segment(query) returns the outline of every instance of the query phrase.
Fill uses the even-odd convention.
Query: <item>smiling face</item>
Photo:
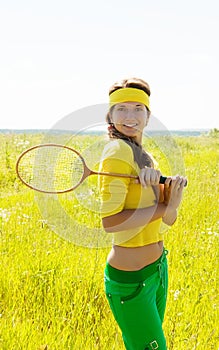
[[[143,128],[147,125],[149,117],[149,113],[145,105],[141,103],[137,102],[122,102],[124,103],[119,103],[115,105],[110,113],[110,120],[114,125],[117,130],[121,133],[129,137],[132,137],[137,143],[141,144],[142,138]]]

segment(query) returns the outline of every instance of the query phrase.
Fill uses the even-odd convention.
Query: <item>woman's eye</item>
[[[128,113],[129,109],[126,107],[120,106],[122,107],[117,107],[117,108],[116,110],[120,112],[127,113]],[[132,111],[135,112],[142,112],[144,110],[143,107],[139,106],[140,107],[135,107]],[[131,112],[131,110],[129,111]]]

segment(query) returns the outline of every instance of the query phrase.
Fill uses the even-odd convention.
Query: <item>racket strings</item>
[[[51,147],[44,147],[33,149],[22,157],[19,163],[18,173],[24,182],[33,188],[45,192],[64,192],[77,186],[82,180],[84,172],[84,165],[82,160],[77,153],[63,147],[49,146]]]

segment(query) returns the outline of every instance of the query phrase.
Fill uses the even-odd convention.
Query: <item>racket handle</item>
[[[159,184],[160,182],[160,184],[164,184],[166,179],[168,178],[164,176],[160,176]],[[184,187],[188,186],[187,185],[187,182],[186,180]]]

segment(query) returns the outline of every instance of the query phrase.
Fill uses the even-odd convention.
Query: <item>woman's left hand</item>
[[[182,200],[182,196],[185,184],[187,180],[183,177],[178,175],[174,177],[168,177],[165,182],[164,187],[164,203],[167,207],[166,213],[163,217],[163,221],[168,225],[172,225],[176,220],[177,216],[177,209],[179,206]]]
[[[185,184],[187,180],[183,177],[178,175],[174,177],[168,177],[165,182],[164,187],[164,204],[169,206],[170,208],[177,209],[182,199],[182,194],[185,187]]]

